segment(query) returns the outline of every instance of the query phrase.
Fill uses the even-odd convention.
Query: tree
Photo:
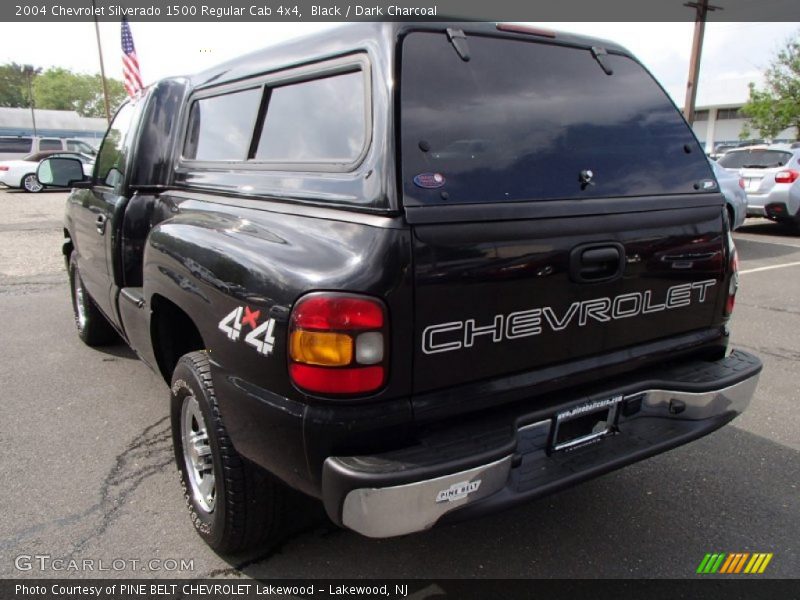
[[[765,73],[766,90],[757,90],[754,83],[750,83],[750,96],[748,102],[742,107],[742,112],[751,119],[752,125],[759,130],[762,137],[774,138],[783,130],[790,127],[797,127],[797,135],[800,135],[800,33],[794,39],[787,41],[786,46],[778,52]],[[749,128],[745,128],[741,136],[743,140],[750,136]]]
[[[75,73],[67,69],[54,67],[49,69],[34,80],[34,95],[37,107],[58,110],[73,110],[82,116],[97,117],[105,116],[101,76]],[[119,80],[107,79],[109,91],[109,101],[112,112],[121,103],[125,96],[124,86]]]
[[[24,71],[24,65],[20,65],[12,62],[4,65],[0,65],[0,106],[5,107],[25,107],[29,106],[28,98],[27,81]]]

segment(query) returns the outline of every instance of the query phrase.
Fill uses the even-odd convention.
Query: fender
[[[159,213],[168,217],[151,229],[144,249],[144,298],[150,307],[156,297],[164,297],[192,318],[209,352],[215,389],[230,437],[239,453],[266,467],[286,482],[305,490],[303,482],[317,476],[308,475],[302,431],[309,403],[316,400],[295,389],[288,377],[287,329],[291,308],[300,296],[313,290],[356,290],[384,299],[393,323],[390,383],[373,398],[376,403],[396,398],[403,407],[396,418],[407,422],[411,418],[410,397],[413,330],[407,326],[411,319],[411,230],[397,226],[399,218],[369,216],[370,225],[357,215],[332,210],[340,219],[266,210],[268,201],[210,202],[208,196],[185,192],[163,193]],[[345,426],[325,440],[334,446],[355,433]],[[367,259],[373,253],[389,257],[393,264],[381,265]],[[296,462],[302,456],[302,469]]]

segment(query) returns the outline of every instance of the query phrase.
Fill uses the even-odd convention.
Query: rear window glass
[[[261,87],[198,100],[193,105],[190,113],[188,134],[184,150],[184,157],[190,159],[213,161],[243,161],[247,159],[254,125],[261,97]]]
[[[359,156],[364,146],[366,136],[365,103],[365,89],[363,73],[359,71],[275,88],[271,90],[268,107],[255,158],[259,160],[287,163],[305,163],[318,162],[351,163]]]
[[[732,151],[727,153],[719,159],[718,163],[725,168],[774,168],[781,167],[787,164],[792,157],[792,153],[776,150],[757,149],[753,150]]]
[[[7,138],[0,138],[0,152],[11,153],[27,153],[31,151],[32,139],[30,138],[18,138],[10,137],[12,138],[5,137]]]
[[[474,36],[466,38],[472,60],[464,62],[443,33],[411,33],[403,43],[400,117],[404,202],[408,205],[698,193],[696,183],[713,177],[705,156],[684,120],[652,77],[633,59],[616,55],[601,56],[614,75],[607,75],[589,50],[523,41]]]

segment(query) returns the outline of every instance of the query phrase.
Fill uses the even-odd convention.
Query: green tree
[[[34,80],[34,96],[37,108],[61,110],[73,110],[82,116],[93,117],[105,117],[104,101],[101,77],[97,75],[90,75],[73,72],[67,69],[55,67],[44,72]],[[119,80],[107,79],[110,108],[112,113],[125,98],[124,86]]]
[[[750,82],[750,98],[742,109],[743,113],[751,119],[752,126],[758,129],[762,137],[774,139],[782,130],[793,126],[797,128],[797,135],[800,135],[800,33],[795,38],[787,41],[786,46],[779,51],[765,73],[766,90],[757,90],[754,84]],[[745,128],[740,137],[744,139],[750,136],[749,128]]]
[[[24,71],[24,65],[11,62],[0,66],[0,106],[5,107],[29,107],[28,98],[27,80]]]

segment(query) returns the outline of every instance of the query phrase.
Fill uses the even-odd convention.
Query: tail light
[[[289,374],[294,384],[305,391],[327,395],[362,394],[376,391],[385,384],[387,376],[387,359],[388,325],[385,306],[381,301],[369,297],[338,293],[313,293],[298,301],[292,311],[289,330]]]
[[[730,316],[733,311],[735,303],[735,296],[738,289],[738,277],[739,265],[738,254],[735,247],[732,247],[730,266],[731,273],[728,291],[724,312],[725,316]]]
[[[796,181],[800,176],[800,172],[796,170],[792,169],[788,169],[776,173],[775,178],[775,183],[792,183]]]
[[[739,186],[741,189],[745,189],[745,179],[740,177],[738,182]]]
[[[7,166],[0,166],[0,171],[8,171],[9,169],[9,167]]]

